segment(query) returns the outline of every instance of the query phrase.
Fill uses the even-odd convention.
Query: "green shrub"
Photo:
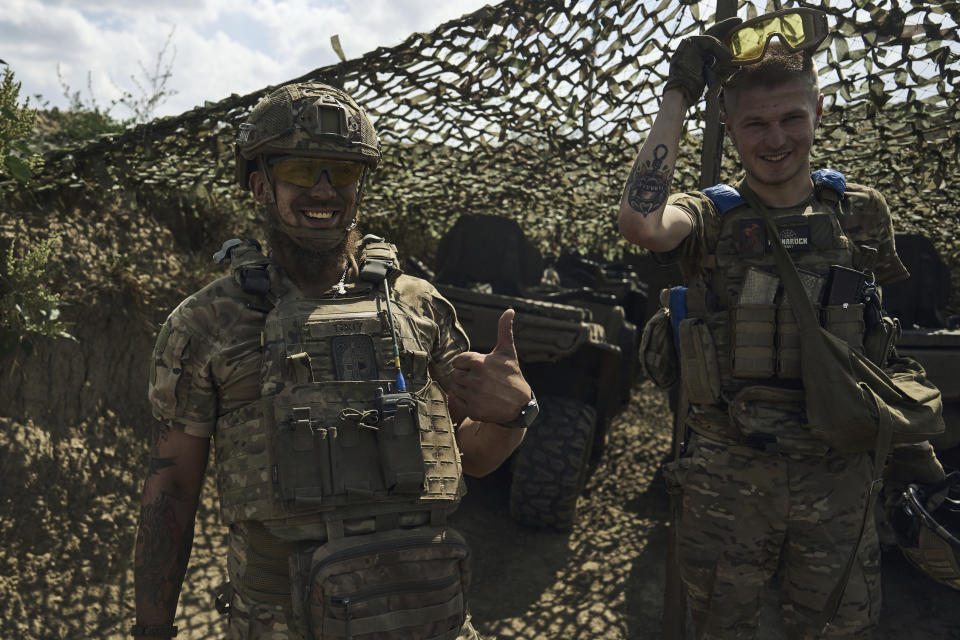
[[[61,301],[59,294],[49,288],[49,281],[56,274],[57,264],[50,261],[51,250],[60,237],[54,236],[42,241],[18,260],[15,255],[16,239],[11,242],[4,261],[4,272],[0,274],[0,353],[6,353],[18,347],[29,354],[33,348],[29,338],[33,336],[56,337],[74,339],[67,331],[69,325],[60,316]]]
[[[29,107],[29,97],[22,105],[18,104],[21,84],[15,81],[13,71],[6,66],[0,84],[0,181],[10,176],[23,184],[30,180],[39,163],[39,159],[22,140],[32,133],[36,117],[35,110]]]

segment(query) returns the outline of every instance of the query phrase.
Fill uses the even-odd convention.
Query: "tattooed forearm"
[[[142,505],[140,523],[136,544],[135,569],[135,586],[138,614],[143,609],[163,612],[169,620],[173,620],[183,578],[185,574],[192,546],[194,525],[194,511],[167,494],[162,494],[151,503]]]
[[[171,429],[169,425],[156,420],[154,430],[155,438],[155,442],[158,444],[165,441],[169,438],[170,431]]]
[[[645,217],[663,207],[669,194],[669,183],[672,176],[672,168],[664,162],[668,154],[668,150],[665,144],[660,144],[655,147],[652,159],[643,160],[639,155],[631,171],[625,189],[628,203],[631,208],[640,213]]]

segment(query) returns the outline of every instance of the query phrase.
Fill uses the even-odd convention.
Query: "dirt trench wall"
[[[58,268],[50,287],[63,297],[62,315],[75,339],[28,337],[33,348],[0,357],[0,472],[9,480],[0,484],[0,638],[122,638],[133,620],[132,555],[139,505],[153,423],[146,396],[150,357],[158,328],[179,299],[219,272],[210,259],[209,241],[178,208],[155,206],[146,212],[133,201],[96,194],[96,201],[42,202],[14,209],[0,207],[0,249],[4,255],[13,240],[18,257],[47,237],[58,236],[52,258]],[[199,521],[215,520],[215,507],[207,503]]]

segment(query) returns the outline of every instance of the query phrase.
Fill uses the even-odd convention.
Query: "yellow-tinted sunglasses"
[[[363,164],[355,162],[320,158],[298,157],[282,157],[271,163],[271,172],[275,180],[290,183],[300,187],[308,188],[314,186],[319,179],[322,172],[326,172],[332,187],[342,187],[358,181],[362,175],[364,168]]]
[[[786,48],[792,52],[816,48],[824,40],[828,33],[826,13],[808,7],[783,10],[760,16],[742,23],[724,38],[723,42],[733,55],[731,62],[735,64],[746,64],[758,61],[762,58],[770,41],[774,36],[778,36]]]

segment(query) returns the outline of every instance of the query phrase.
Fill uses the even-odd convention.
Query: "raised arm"
[[[194,524],[209,453],[209,439],[192,436],[158,423],[156,441],[151,451],[148,471],[141,503],[141,511],[135,551],[135,590],[136,620],[138,625],[165,626],[173,624],[183,578],[185,574],[193,541]]]
[[[731,55],[718,39],[741,22],[737,17],[716,24],[703,35],[690,36],[681,41],[671,59],[670,70],[663,92],[660,109],[652,127],[638,154],[625,185],[619,210],[618,223],[621,234],[632,243],[654,251],[663,252],[674,248],[693,231],[692,220],[679,209],[666,204],[678,156],[679,144],[687,109],[699,101],[708,79],[712,81],[727,70]]]
[[[688,104],[681,91],[672,89],[664,92],[660,111],[646,139],[641,147],[627,180],[621,200],[618,222],[620,232],[627,240],[644,248],[660,252],[674,249],[692,230],[692,223],[687,215],[677,208],[666,205],[678,153],[679,141]]]

